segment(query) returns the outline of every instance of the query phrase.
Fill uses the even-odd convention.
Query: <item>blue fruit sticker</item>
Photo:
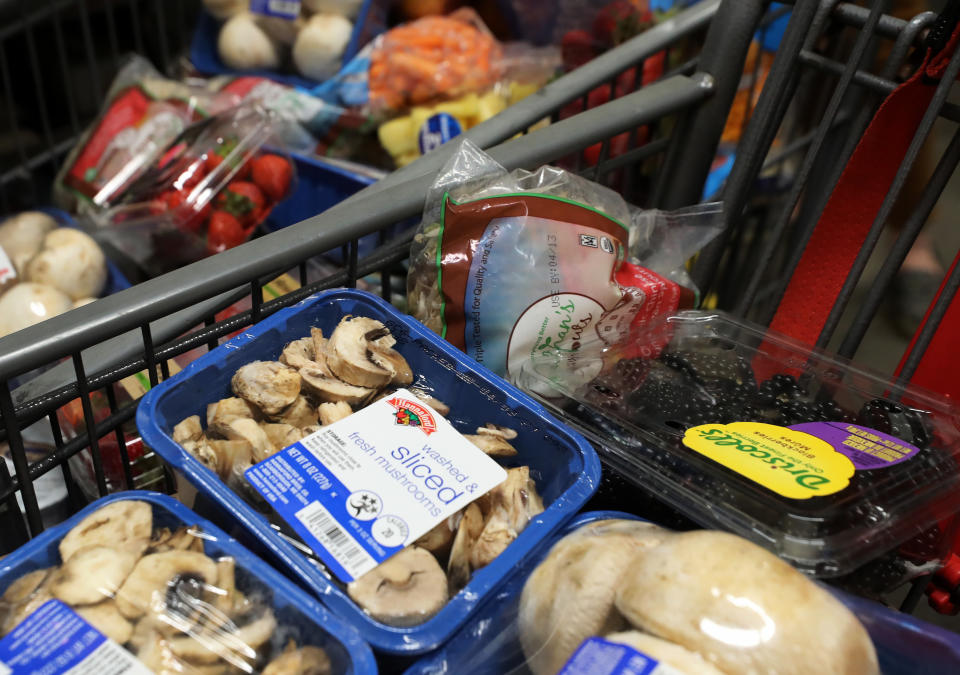
[[[437,113],[429,118],[422,126],[419,132],[419,147],[421,154],[426,154],[446,142],[462,133],[462,127],[456,118],[447,113]]]

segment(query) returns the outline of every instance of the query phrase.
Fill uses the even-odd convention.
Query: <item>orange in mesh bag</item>
[[[474,11],[462,8],[448,16],[429,16],[397,27],[387,32],[373,49],[369,74],[370,103],[375,107],[398,109],[442,99],[456,98],[464,94],[489,88],[500,78],[502,67],[502,48]]]

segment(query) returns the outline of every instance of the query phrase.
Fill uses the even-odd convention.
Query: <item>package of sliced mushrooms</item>
[[[17,675],[29,673],[192,673],[217,674],[238,673],[336,675],[377,672],[371,650],[353,629],[329,614],[321,605],[212,524],[169,497],[156,493],[131,491],[101,499],[5,558],[0,566],[0,672]]]
[[[194,363],[147,394],[138,410],[138,425],[146,442],[285,565],[287,570],[337,614],[349,620],[374,647],[387,653],[419,654],[439,646],[502,581],[519,561],[573,516],[598,486],[599,462],[593,449],[579,435],[560,425],[526,395],[467,358],[426,328],[371,294],[353,290],[336,290],[314,296],[274,315]]]
[[[485,672],[518,675],[764,675],[906,675],[921,672],[960,672],[960,652],[954,634],[874,603],[837,591],[829,591],[762,548],[736,535],[708,530],[676,532],[616,511],[582,513],[551,541],[521,565],[490,602],[442,648],[411,666],[405,675],[435,675],[470,672]]]

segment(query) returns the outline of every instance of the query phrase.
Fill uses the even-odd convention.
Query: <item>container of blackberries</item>
[[[637,328],[614,340],[603,330],[575,345],[544,345],[514,378],[571,425],[583,432],[598,446],[607,465],[704,527],[727,529],[766,547],[810,575],[838,581],[865,594],[880,595],[912,577],[931,572],[946,553],[954,534],[951,518],[960,508],[960,411],[947,399],[869,372],[863,367],[720,312],[685,311]]]

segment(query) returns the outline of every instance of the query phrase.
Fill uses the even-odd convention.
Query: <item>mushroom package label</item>
[[[300,0],[251,0],[250,5],[250,10],[252,13],[292,20],[299,18],[301,6]]]
[[[662,662],[628,645],[596,637],[591,637],[584,641],[557,675],[693,675],[700,670],[682,670]]]
[[[442,416],[409,391],[400,388],[396,392],[339,421],[330,424],[248,469],[245,474],[250,483],[306,542],[342,582],[351,583],[505,480],[508,473],[495,461],[458,432]]]
[[[51,600],[45,603],[0,641],[0,675],[25,675],[39,673],[58,675],[66,673],[73,675],[149,675],[153,672],[121,646],[95,629],[69,607],[59,600]]]

